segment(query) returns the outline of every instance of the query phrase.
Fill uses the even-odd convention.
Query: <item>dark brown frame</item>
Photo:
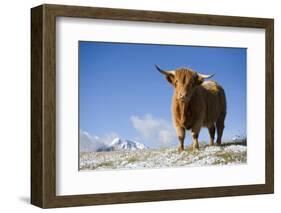
[[[44,208],[91,205],[140,202],[172,200],[198,198],[260,194],[274,193],[274,20],[272,19],[241,17],[193,14],[148,11],[102,8],[55,5],[42,5],[31,9],[31,204]],[[63,196],[56,196],[56,85],[56,43],[55,39],[56,31],[56,17],[69,17],[103,19],[134,21],[204,25],[255,28],[260,28],[265,29],[266,35],[266,104],[266,135],[265,139],[266,145],[266,168],[265,184],[236,186],[228,186],[201,188],[185,189],[178,189],[151,191],[130,192]]]

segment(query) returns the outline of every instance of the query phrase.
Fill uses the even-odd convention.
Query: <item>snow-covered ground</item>
[[[176,148],[149,149],[133,150],[135,151],[128,150],[100,152],[84,152],[80,153],[80,170],[99,170],[122,169],[128,169],[135,168],[133,169],[150,168],[177,167],[184,166],[199,166],[222,165],[226,165],[245,164],[247,161],[247,146],[230,144],[223,146],[203,146],[198,150],[194,151],[187,148],[184,152],[179,153]]]

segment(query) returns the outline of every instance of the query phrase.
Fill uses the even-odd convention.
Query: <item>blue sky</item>
[[[164,69],[172,69],[185,66],[205,74],[216,74],[212,79],[224,87],[227,99],[227,113],[223,140],[230,140],[235,134],[246,134],[246,60],[247,50],[243,48],[224,48],[189,46],[113,43],[93,42],[79,41],[79,48],[79,128],[93,136],[98,136],[103,138],[118,137],[137,140],[152,148],[166,146],[175,146],[178,142],[172,125],[171,110],[171,100],[173,92],[173,88],[155,68],[153,64],[157,64]],[[209,141],[208,129],[202,129],[199,137],[200,141]],[[184,144],[190,144],[191,140],[190,134],[188,133]]]

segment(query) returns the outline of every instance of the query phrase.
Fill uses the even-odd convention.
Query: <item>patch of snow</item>
[[[229,146],[225,146],[224,150],[227,151],[236,152],[237,153],[242,152],[246,152],[247,148],[248,147],[244,146],[240,145],[240,146],[235,145],[231,145]]]
[[[134,141],[122,140],[117,138],[112,141],[111,145],[116,147],[117,151],[103,152],[96,152],[80,153],[80,170],[98,170],[121,169],[159,168],[168,167],[193,166],[227,165],[232,165],[243,164],[247,162],[247,147],[241,145],[209,146],[202,147],[197,151],[190,151],[186,150],[180,153],[174,148],[148,149]]]

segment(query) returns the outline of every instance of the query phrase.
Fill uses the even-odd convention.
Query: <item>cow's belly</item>
[[[216,110],[209,109],[206,114],[204,119],[203,126],[204,126],[208,127],[216,122],[221,113],[221,111],[216,109]]]

